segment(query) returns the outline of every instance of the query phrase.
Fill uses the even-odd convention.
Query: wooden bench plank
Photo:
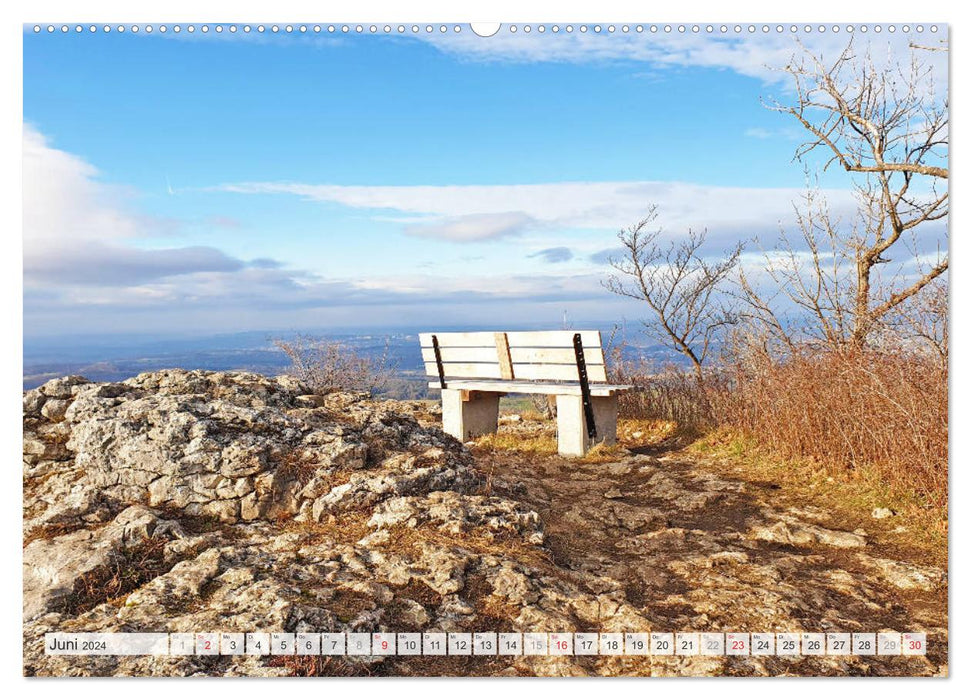
[[[494,344],[490,347],[441,347],[440,350],[443,363],[455,362],[494,363],[498,361],[496,348]],[[425,362],[435,362],[435,356],[433,348],[429,347],[427,348],[422,348],[422,357]]]
[[[443,362],[444,371],[446,380],[453,377],[460,378],[473,378],[502,379],[501,369],[497,362],[489,363],[455,363]],[[433,362],[425,362],[426,372],[428,376],[438,376],[438,372],[437,365]]]
[[[577,365],[553,364],[515,364],[514,369],[516,378],[520,379],[540,381],[580,381]],[[588,382],[607,382],[606,370],[603,365],[587,365]]]
[[[455,379],[448,381],[448,388],[487,392],[504,393],[559,395],[581,395],[581,390],[579,384],[566,384],[523,382],[498,380],[494,381],[470,379]],[[590,391],[592,396],[610,396],[617,392],[630,389],[632,385],[600,384],[590,384]],[[430,381],[428,385],[430,389],[441,389],[438,380]]]
[[[601,337],[599,331],[560,330],[562,331],[526,331],[508,332],[507,335],[509,340],[510,348],[523,347],[573,348],[573,338],[576,333],[580,333],[585,352],[587,347],[601,347]]]
[[[601,332],[590,330],[577,331],[569,330],[559,330],[557,331],[510,331],[506,332],[510,348],[525,347],[550,348],[573,348],[573,334],[580,333],[585,352],[587,348],[601,348]],[[495,331],[483,331],[481,332],[461,332],[419,333],[421,347],[432,347],[432,334],[437,336],[440,348],[451,347],[495,347]]]
[[[575,352],[572,346],[567,348],[510,347],[510,354],[514,364],[527,363],[560,364],[576,365]],[[605,363],[602,348],[584,347],[584,355],[587,366]]]
[[[495,338],[493,330],[486,332],[455,332],[433,333],[420,333],[419,337],[422,347],[432,347],[432,334],[437,336],[440,348],[451,347],[491,347],[494,352],[495,346]]]
[[[571,348],[527,348],[522,347],[509,349],[511,359],[514,365],[542,363],[549,364],[566,364],[575,365],[575,351]],[[440,347],[443,362],[497,362],[497,351],[494,347]],[[599,348],[585,348],[584,353],[587,366],[604,364],[604,358],[603,351]],[[422,348],[422,359],[426,362],[436,362],[433,347]]]

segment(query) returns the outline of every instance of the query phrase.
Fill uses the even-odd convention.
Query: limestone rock
[[[865,536],[852,532],[833,530],[816,525],[799,521],[793,518],[786,518],[769,525],[758,525],[752,528],[749,534],[752,539],[802,546],[821,544],[841,548],[858,548],[866,546],[866,540]]]
[[[294,671],[270,656],[58,657],[43,654],[43,634],[52,631],[462,631],[495,630],[607,632],[742,629],[875,629],[919,625],[935,640],[926,658],[547,657],[483,660],[442,658],[438,671],[525,674],[705,675],[821,674],[930,675],[946,669],[946,654],[937,653],[948,632],[931,604],[946,595],[946,572],[897,560],[859,533],[840,530],[831,514],[808,503],[793,509],[760,499],[765,491],[741,479],[721,477],[683,458],[627,454],[614,462],[566,463],[558,458],[475,455],[441,431],[427,402],[373,401],[365,393],[314,393],[293,377],[269,378],[246,372],[189,372],[170,369],[112,383],[95,383],[76,377],[54,380],[23,395],[24,465],[24,672],[28,675],[169,675],[278,676]],[[428,669],[418,658],[347,657],[324,673],[417,675]],[[525,421],[505,426],[515,431],[528,428]]]
[[[73,594],[75,584],[83,575],[110,564],[124,547],[130,547],[150,538],[160,537],[175,538],[184,536],[181,526],[175,521],[160,519],[155,512],[141,506],[131,506],[120,513],[111,523],[100,529],[80,530],[46,540],[34,540],[23,549],[24,585],[24,618],[28,620],[61,606]]]
[[[372,527],[382,528],[400,524],[413,528],[427,523],[445,532],[456,534],[484,529],[490,538],[501,533],[514,534],[533,544],[542,544],[543,537],[538,514],[534,511],[524,509],[517,503],[497,497],[475,496],[464,496],[448,491],[436,491],[426,495],[414,497],[399,497],[388,500],[376,507],[368,523]]]

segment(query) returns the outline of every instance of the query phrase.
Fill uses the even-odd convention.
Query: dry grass
[[[774,453],[783,457],[811,460],[826,468],[830,474],[846,481],[876,479],[884,481],[890,489],[919,494],[930,506],[947,507],[948,397],[947,374],[938,363],[914,354],[870,352],[822,352],[797,354],[782,362],[762,361],[736,370],[730,381],[708,392],[720,424],[744,431]]]
[[[357,667],[338,657],[323,656],[287,655],[270,657],[267,666],[277,668],[286,668],[290,677],[350,677],[368,675],[365,667]]]
[[[694,437],[716,424],[705,388],[692,373],[674,366],[668,366],[657,371],[648,363],[622,360],[618,357],[611,362],[610,377],[612,382],[632,385],[634,389],[619,395],[619,418],[658,421],[674,425],[679,436]]]
[[[31,543],[37,540],[47,540],[85,528],[92,530],[97,529],[97,526],[93,527],[88,524],[78,520],[73,522],[50,523],[32,529],[23,537],[23,547],[25,548]]]
[[[597,464],[613,462],[623,458],[627,453],[627,448],[622,445],[619,441],[613,445],[607,445],[603,443],[598,443],[591,447],[584,456],[576,459],[577,462],[588,464]]]
[[[920,550],[926,563],[946,566],[948,519],[946,508],[928,506],[926,499],[912,490],[903,489],[881,478],[877,471],[862,469],[840,478],[832,475],[831,471],[814,460],[782,457],[761,445],[751,436],[730,428],[722,428],[710,432],[689,446],[687,451],[712,460],[704,462],[706,468],[718,470],[751,481],[781,484],[792,493],[791,499],[813,503],[857,518],[867,531],[884,530],[883,537],[901,546]],[[890,508],[898,517],[874,521],[869,514],[876,508]],[[897,529],[903,523],[905,529]]]
[[[619,419],[617,427],[617,444],[610,446],[600,443],[591,448],[585,456],[576,460],[582,463],[604,463],[622,459],[628,449],[654,447],[671,440],[680,434],[676,423],[668,420],[652,420],[640,418]],[[495,453],[504,451],[533,456],[552,456],[558,453],[555,419],[536,419],[512,427],[500,426],[498,433],[481,436],[475,440],[475,449]]]
[[[641,418],[623,418],[618,420],[617,431],[617,438],[619,443],[630,449],[659,446],[679,437],[678,423],[670,420],[647,419]]]
[[[353,544],[373,531],[366,525],[371,513],[360,511],[350,511],[328,516],[320,522],[306,521],[299,521],[291,519],[277,523],[283,531],[299,533],[306,536],[306,540],[318,542],[324,539],[346,544]]]
[[[165,573],[170,569],[171,565],[164,562],[164,549],[169,540],[158,537],[151,537],[131,546],[123,548],[110,563],[98,567],[80,576],[75,582],[72,594],[65,603],[64,612],[74,617],[89,611],[103,603],[116,601],[119,605],[124,597],[144,584]]]
[[[701,382],[690,372],[671,368],[656,374],[645,364],[617,362],[612,369],[612,380],[634,384],[638,389],[621,397],[621,418],[663,421],[676,426],[668,435],[694,440],[725,427],[745,435],[780,459],[807,460],[828,471],[827,475],[841,482],[868,481],[883,482],[888,490],[917,498],[926,507],[947,510],[948,420],[948,375],[938,358],[899,348],[889,351],[835,351],[809,347],[776,361],[765,356],[736,359],[709,371]]]
[[[301,451],[291,451],[286,453],[280,458],[276,471],[279,478],[284,481],[295,481],[303,486],[312,478],[319,467],[319,462],[309,455]]]
[[[478,437],[475,441],[475,448],[479,450],[500,451],[509,451],[537,455],[552,455],[557,453],[557,442],[555,432],[551,432],[553,423],[551,423],[545,429],[540,423],[536,430],[504,430],[501,426],[498,432]]]
[[[548,552],[534,545],[526,543],[520,536],[512,532],[484,533],[473,531],[456,533],[443,531],[429,525],[414,527],[399,524],[388,528],[389,540],[380,547],[385,551],[406,555],[415,559],[422,555],[422,544],[430,544],[446,549],[460,547],[480,555],[492,555],[513,559],[533,567],[555,566]]]

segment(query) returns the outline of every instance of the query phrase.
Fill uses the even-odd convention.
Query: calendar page
[[[23,608],[23,675],[43,677],[389,677],[437,676],[939,677],[948,675],[949,29],[947,22],[652,22],[646,5],[622,21],[560,21],[552,9],[538,21],[486,23],[428,21],[329,21],[324,4],[302,17],[280,16],[267,4],[259,21],[129,22],[42,17],[23,25]]]

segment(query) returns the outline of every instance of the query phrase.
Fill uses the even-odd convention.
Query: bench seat
[[[566,395],[582,395],[582,390],[578,384],[529,382],[518,382],[514,380],[496,380],[450,379],[446,382],[448,389],[458,389],[472,391],[525,394]],[[605,397],[631,389],[631,385],[603,384],[589,384],[590,396]],[[429,382],[429,389],[442,389],[438,380]]]

